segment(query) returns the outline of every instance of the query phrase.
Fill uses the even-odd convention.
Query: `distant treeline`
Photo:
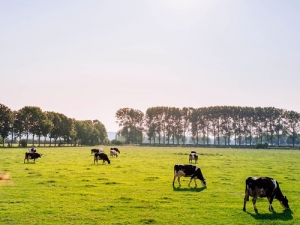
[[[118,139],[123,141],[127,144],[142,144],[147,139],[149,144],[162,145],[179,145],[191,144],[201,146],[209,145],[222,146],[250,146],[265,142],[269,145],[277,146],[286,145],[292,145],[293,147],[299,143],[300,121],[300,115],[298,112],[285,110],[272,107],[256,107],[220,106],[196,108],[188,107],[181,108],[160,106],[148,108],[145,113],[139,110],[130,108],[122,108],[117,111],[115,115],[117,122],[120,127],[118,134]],[[41,143],[41,138],[44,138],[43,144],[49,143],[50,146],[69,144],[74,145],[96,145],[109,143],[105,126],[99,120],[89,120],[79,121],[56,112],[43,112],[39,107],[33,106],[26,106],[17,111],[13,111],[3,104],[0,104],[0,132],[3,143],[8,140],[12,143],[18,141],[18,143],[24,146],[29,143],[28,136],[32,135],[31,143]],[[20,139],[25,136],[24,140]]]
[[[5,105],[0,104],[0,133],[4,147],[5,140],[7,140],[9,136],[10,145],[18,140],[19,145],[25,146],[29,143],[28,136],[32,134],[32,139],[31,143],[35,143],[35,138],[37,138],[39,147],[41,142],[41,138],[44,138],[44,146],[47,141],[51,147],[53,143],[54,146],[67,144],[78,145],[96,145],[103,144],[110,141],[107,138],[107,133],[104,125],[99,120],[87,120],[81,121],[69,118],[63,114],[55,112],[43,112],[39,107],[33,106],[26,106],[17,111],[13,111]],[[47,136],[51,140],[46,141]],[[20,139],[25,136],[27,139]]]
[[[152,107],[147,109],[145,114],[139,110],[130,108],[125,108],[119,109],[116,113],[117,123],[123,128],[117,133],[124,138],[126,143],[130,143],[137,144],[142,143],[145,134],[150,144],[187,144],[187,136],[191,137],[194,145],[220,145],[224,146],[235,145],[251,145],[266,142],[270,145],[280,146],[289,144],[293,146],[299,144],[300,118],[300,113],[293,111],[289,111],[272,107],[254,107],[224,106],[205,107],[199,108],[186,107],[182,108],[159,106],[161,107]]]

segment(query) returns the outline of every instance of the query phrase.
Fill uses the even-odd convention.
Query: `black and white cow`
[[[114,150],[120,154],[120,152],[118,148],[110,148],[110,150]]]
[[[41,154],[34,152],[25,152],[24,164],[26,159],[29,164],[29,159],[35,160],[34,161],[34,163],[37,158],[41,158],[42,154]]]
[[[197,163],[198,157],[197,153],[195,151],[191,151],[191,153],[189,155],[189,163],[192,163],[193,159],[195,163]]]
[[[99,148],[97,149],[91,149],[91,154],[100,153],[104,153],[104,152],[103,148]]]
[[[192,180],[193,179],[194,179],[195,185],[196,188],[197,186],[196,179],[198,178],[201,182],[204,187],[206,186],[206,182],[205,178],[204,178],[200,168],[196,166],[193,165],[177,164],[174,167],[174,173],[173,186],[174,188],[174,183],[177,176],[179,187],[181,186],[180,181],[180,177],[182,176],[187,177],[191,177],[188,185],[190,188],[190,184]]]
[[[109,165],[110,163],[110,161],[108,157],[105,153],[95,153],[94,158],[94,164],[96,164],[96,161],[98,165],[98,160],[103,160],[103,164],[107,161]]]
[[[119,148],[111,148],[110,151],[110,156],[113,157],[118,157],[118,153],[119,153],[121,152],[117,149]]]
[[[28,148],[28,152],[36,152],[36,149],[34,148]]]
[[[273,212],[272,202],[274,198],[278,199],[283,207],[283,208],[288,209],[289,209],[288,200],[282,193],[279,187],[278,183],[275,179],[267,177],[258,177],[260,178],[252,177],[248,177],[246,180],[246,185],[243,210],[246,211],[246,202],[249,201],[249,196],[253,197],[252,198],[252,202],[256,213],[258,212],[256,205],[256,200],[259,196],[260,198],[264,197],[267,197],[269,202],[269,211]]]

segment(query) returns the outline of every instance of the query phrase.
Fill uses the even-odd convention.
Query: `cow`
[[[118,157],[118,152],[121,153],[119,151],[111,149],[110,152],[110,156],[112,157],[116,156],[114,157]]]
[[[99,148],[97,149],[91,149],[91,154],[100,153],[104,153],[104,152],[103,148]]]
[[[25,152],[24,164],[26,159],[28,164],[29,163],[29,159],[33,159],[34,161],[34,163],[37,158],[41,158],[42,154],[41,154],[34,152]]]
[[[28,152],[34,152],[35,154],[36,150],[35,148],[34,148],[28,148]]]
[[[197,163],[198,157],[197,153],[195,151],[191,151],[191,153],[189,155],[189,164],[190,162],[191,164],[194,159],[195,163]]]
[[[99,149],[91,149],[91,154],[99,153]]]
[[[192,180],[193,179],[194,179],[195,185],[196,188],[197,186],[196,179],[198,178],[201,182],[204,187],[206,187],[206,182],[205,178],[204,178],[200,168],[196,166],[193,165],[177,164],[174,167],[174,171],[173,188],[176,177],[178,178],[179,187],[181,186],[180,181],[180,177],[182,176],[187,177],[191,177],[188,185],[190,188],[190,184]]]
[[[108,157],[105,153],[95,153],[94,158],[94,164],[96,164],[96,161],[98,165],[98,160],[101,160],[99,159],[103,160],[103,164],[107,161],[109,165],[110,163],[110,161]]]
[[[114,150],[120,154],[120,152],[118,148],[110,148],[110,150]]]
[[[289,209],[288,200],[282,193],[279,187],[279,184],[275,179],[267,177],[258,177],[260,178],[252,177],[248,177],[246,180],[246,187],[245,191],[244,204],[243,211],[246,211],[246,202],[249,201],[249,196],[253,197],[252,198],[252,202],[256,213],[258,212],[256,205],[256,200],[259,196],[260,198],[264,197],[267,197],[269,202],[269,211],[273,212],[272,202],[274,198],[278,199],[283,207],[285,209]]]

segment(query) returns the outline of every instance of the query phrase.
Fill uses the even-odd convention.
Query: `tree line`
[[[49,111],[42,111],[39,107],[33,106],[26,106],[16,111],[14,111],[2,104],[0,104],[0,133],[2,140],[2,145],[4,146],[5,141],[10,135],[10,144],[19,139],[19,145],[27,146],[29,135],[32,135],[32,143],[35,143],[35,137],[38,142],[38,146],[40,146],[42,137],[44,140],[44,147],[46,142],[46,138],[49,138],[49,145],[55,144],[54,146],[67,144],[76,145],[98,145],[108,142],[106,128],[99,120],[76,120],[72,118],[69,118],[63,114]],[[25,135],[25,139],[21,139],[24,137]]]
[[[147,109],[145,114],[140,110],[129,108],[125,108],[119,109],[116,113],[117,122],[121,128],[117,134],[124,137],[126,143],[135,143],[137,144],[142,142],[145,134],[150,144],[187,144],[187,136],[192,138],[193,144],[198,145],[223,145],[227,146],[232,145],[253,145],[264,141],[271,145],[281,145],[290,143],[293,147],[299,143],[300,119],[300,114],[294,111],[290,111],[273,107],[254,107],[222,106],[206,107],[198,108],[188,107],[180,108],[159,106],[161,107],[152,107]]]

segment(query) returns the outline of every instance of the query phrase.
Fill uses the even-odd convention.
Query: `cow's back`
[[[276,190],[278,186],[278,182],[274,179],[269,177],[258,177],[260,178],[252,177],[248,177],[246,180],[246,190],[248,189],[250,197],[251,196],[264,197],[272,195]]]

